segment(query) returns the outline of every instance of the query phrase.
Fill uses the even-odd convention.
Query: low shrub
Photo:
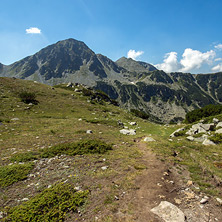
[[[27,104],[31,103],[36,104],[39,102],[36,100],[36,94],[32,92],[24,91],[19,93],[19,97],[21,100],[23,102]]]
[[[44,158],[55,157],[53,156],[64,154],[73,156],[74,155],[93,154],[97,153],[98,154],[103,154],[107,151],[112,149],[112,145],[106,143],[98,140],[88,140],[84,141],[81,141],[73,143],[69,143],[59,144],[42,150],[41,157]]]
[[[23,180],[27,178],[27,176],[33,168],[34,166],[35,165],[31,163],[28,163],[24,164],[15,164],[11,165],[3,166],[0,167],[0,187],[4,188],[12,184],[21,180]]]
[[[45,189],[44,191],[25,203],[21,205],[12,208],[7,212],[8,214],[6,221],[40,221],[51,222],[64,221],[66,213],[71,211],[76,212],[78,207],[82,206],[85,202],[90,191],[76,191],[73,186],[69,184],[60,183],[49,188]]]
[[[185,117],[185,122],[188,123],[192,123],[197,121],[203,118],[211,116],[214,116],[222,113],[222,105],[215,105],[211,104],[209,105],[208,105],[202,108],[193,110],[193,111],[187,113]]]
[[[38,159],[39,157],[39,153],[37,152],[27,152],[25,153],[17,153],[13,155],[10,159],[10,161],[15,162],[26,162]]]
[[[141,118],[144,119],[148,119],[150,116],[146,113],[143,111],[138,110],[134,109],[131,109],[130,112],[136,116]]]
[[[181,130],[181,131],[174,133],[174,135],[175,137],[184,136],[186,132],[185,130]]]

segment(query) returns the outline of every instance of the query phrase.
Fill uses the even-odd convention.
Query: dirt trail
[[[161,222],[162,220],[157,216],[150,211],[152,208],[157,206],[162,200],[168,201],[175,205],[179,208],[185,213],[187,222],[201,222],[218,221],[222,222],[222,206],[216,206],[214,201],[210,201],[205,205],[200,206],[199,199],[202,197],[195,196],[195,194],[186,184],[185,185],[178,174],[172,170],[169,170],[169,165],[164,162],[159,160],[153,152],[147,148],[147,144],[138,140],[138,147],[143,154],[143,163],[148,168],[143,171],[141,175],[137,177],[136,182],[137,190],[129,194],[127,202],[133,204],[133,216],[128,220],[123,221],[134,221],[145,222],[149,221],[156,222]],[[179,201],[179,203],[175,203],[175,199]]]

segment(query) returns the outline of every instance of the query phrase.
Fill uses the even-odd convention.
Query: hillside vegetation
[[[215,178],[220,182],[222,178],[221,170],[222,156],[221,145],[211,146],[205,146],[188,141],[183,136],[174,138],[169,140],[169,135],[180,126],[174,125],[159,125],[138,117],[133,113],[123,110],[106,97],[95,96],[95,92],[82,85],[71,87],[61,85],[54,87],[31,81],[9,78],[0,78],[0,141],[1,145],[0,156],[0,216],[6,221],[41,221],[104,221],[135,221],[139,214],[136,201],[133,197],[143,185],[138,182],[138,178],[143,177],[144,173],[148,171],[152,173],[153,168],[149,168],[145,159],[149,157],[148,153],[152,151],[159,157],[160,165],[164,165],[171,172],[176,172],[185,184],[191,179],[199,190],[194,190],[198,195],[207,194],[222,198],[221,186],[216,186]],[[124,135],[119,132],[123,127],[136,130],[136,135]],[[174,188],[170,188],[171,193],[155,184],[157,189],[170,195],[174,192]],[[149,136],[157,141],[149,143],[142,142],[143,138]],[[148,194],[155,195],[156,200],[152,202],[152,207],[163,199],[156,194]],[[162,183],[162,171],[158,176],[158,180]],[[27,102],[24,98],[31,96],[32,100]],[[146,201],[141,198],[137,201]]]

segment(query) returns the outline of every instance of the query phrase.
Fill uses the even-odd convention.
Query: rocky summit
[[[13,77],[41,82],[50,85],[54,85],[71,82],[84,84],[103,91],[112,99],[117,100],[121,106],[129,110],[134,109],[144,112],[149,115],[150,119],[163,122],[176,122],[182,120],[187,112],[200,107],[210,104],[220,104],[222,101],[222,73],[193,75],[188,73],[166,73],[147,63],[125,58],[124,57],[115,62],[103,55],[94,53],[85,43],[72,39],[62,40],[41,50],[35,54],[27,57],[8,66],[0,64],[0,76],[5,77]]]

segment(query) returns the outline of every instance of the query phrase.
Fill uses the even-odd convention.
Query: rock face
[[[148,63],[136,61],[124,57],[115,62],[100,54],[96,54],[83,42],[72,39],[68,39],[56,43],[45,48],[33,55],[7,66],[0,64],[0,76],[13,77],[32,80],[51,85],[73,82],[87,85],[103,91],[112,99],[117,100],[122,107],[129,109],[136,109],[144,112],[150,115],[150,118],[159,121],[167,122],[171,121],[175,122],[183,119],[187,111],[190,111],[196,107],[202,107],[209,104],[217,104],[222,101],[222,94],[220,93],[222,89],[222,73],[198,75],[194,75],[187,73],[166,73],[157,69]]]
[[[179,208],[172,204],[166,201],[161,201],[161,203],[156,207],[151,210],[154,214],[158,215],[159,217],[163,219],[163,221],[168,222],[185,222],[185,216],[184,214]]]

